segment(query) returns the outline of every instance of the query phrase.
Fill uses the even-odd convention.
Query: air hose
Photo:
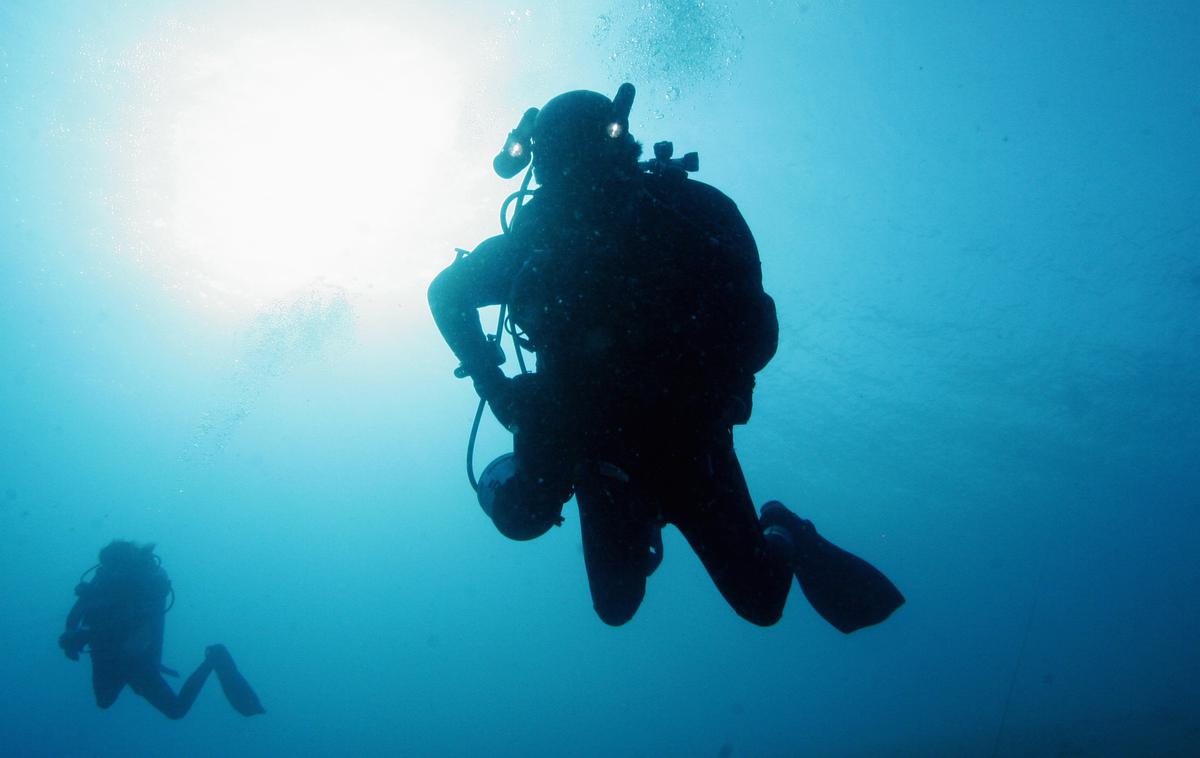
[[[523,206],[526,199],[536,194],[535,190],[528,189],[532,176],[533,170],[531,165],[526,172],[519,189],[507,196],[500,208],[500,220],[503,234],[511,234],[512,225]],[[501,304],[497,325],[494,335],[489,335],[489,342],[499,345],[502,336],[506,331],[511,335],[519,367],[522,373],[527,373],[522,351],[522,345],[515,326],[509,324],[506,328],[507,304]],[[473,490],[478,492],[478,483],[473,466],[474,452],[479,428],[486,404],[486,399],[480,398],[474,417],[469,436],[466,457],[466,465],[468,480]],[[508,209],[515,202],[516,206],[510,219]]]

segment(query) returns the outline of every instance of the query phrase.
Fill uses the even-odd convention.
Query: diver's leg
[[[265,713],[265,709],[250,684],[240,672],[227,649],[223,644],[215,644],[206,648],[206,658],[213,666],[224,694],[232,707],[245,717]]]
[[[790,548],[785,541],[765,536],[732,445],[732,434],[727,430],[703,448],[687,452],[681,451],[663,466],[671,475],[659,478],[668,519],[680,529],[725,599],[739,615],[755,624],[766,626],[776,623],[782,614],[793,576],[789,564]]]
[[[126,683],[123,674],[114,658],[109,657],[93,651],[92,657],[92,682],[95,699],[99,708],[107,710],[115,701]]]
[[[632,619],[643,599],[651,560],[650,548],[654,540],[653,531],[659,529],[643,499],[630,485],[589,467],[587,472],[580,475],[576,489],[585,564],[594,607],[600,618],[607,624],[618,626]]]
[[[130,687],[169,719],[176,720],[183,718],[189,711],[210,674],[213,670],[213,664],[206,658],[188,678],[178,694],[174,693],[159,671],[156,665],[143,667],[140,675],[130,681]]]

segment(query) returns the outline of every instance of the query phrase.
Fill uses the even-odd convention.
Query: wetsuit
[[[474,375],[495,362],[476,313],[479,307],[508,302],[513,322],[524,332],[537,356],[537,372],[511,383],[516,474],[509,497],[499,498],[491,516],[502,533],[519,539],[537,535],[559,520],[563,504],[574,492],[579,506],[585,560],[594,606],[603,621],[619,625],[633,616],[643,597],[646,578],[654,564],[650,547],[663,523],[678,526],[733,609],[752,622],[769,625],[779,619],[792,579],[787,556],[764,536],[732,445],[732,426],[749,420],[754,377],[776,352],[778,329],[773,300],[762,291],[760,262],[753,238],[734,202],[710,186],[681,177],[641,175],[568,198],[541,191],[518,216],[509,234],[489,239],[441,273],[429,288],[430,306],[441,333],[466,370]]]
[[[186,715],[213,669],[212,663],[207,659],[200,664],[176,695],[163,676],[162,654],[166,598],[170,590],[170,582],[162,568],[152,563],[113,570],[102,565],[93,580],[79,585],[76,590],[78,599],[68,615],[63,643],[69,654],[88,645],[92,661],[92,682],[97,705],[101,708],[111,707],[126,684],[170,719],[178,719]]]

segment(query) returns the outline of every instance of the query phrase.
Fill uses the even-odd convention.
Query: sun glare
[[[181,58],[181,70],[160,104],[164,126],[154,149],[144,151],[139,160],[161,162],[138,173],[153,177],[151,218],[144,219],[159,250],[206,291],[227,298],[262,302],[318,281],[351,288],[371,283],[422,246],[412,234],[429,231],[445,202],[430,188],[452,154],[462,97],[460,75],[434,45],[412,33],[364,24],[259,32],[228,40],[221,46],[190,49]]]

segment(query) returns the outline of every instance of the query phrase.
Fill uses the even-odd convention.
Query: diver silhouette
[[[204,659],[176,694],[162,675],[179,675],[162,664],[163,633],[168,597],[174,602],[172,586],[152,546],[115,539],[101,550],[93,578],[76,586],[77,600],[67,616],[66,630],[58,640],[67,658],[77,662],[82,651],[91,654],[92,682],[97,705],[103,709],[110,707],[126,685],[170,719],[181,719],[190,709],[209,675],[215,671],[229,703],[242,715],[250,716],[266,712],[255,693],[240,673],[228,651],[220,644],[208,646]]]
[[[732,427],[749,421],[755,376],[777,352],[778,326],[774,301],[763,290],[760,260],[754,238],[736,205],[720,191],[687,176],[699,166],[695,153],[674,160],[670,143],[655,145],[655,159],[639,162],[642,147],[627,130],[635,89],[625,83],[613,99],[592,91],[570,91],[526,112],[492,165],[506,179],[533,163],[523,185],[501,208],[503,234],[488,239],[440,273],[429,286],[429,302],[436,324],[481,398],[514,436],[513,453],[493,461],[476,486],[481,504],[502,534],[516,540],[533,539],[561,522],[563,505],[574,494],[577,500],[587,576],[595,609],[604,622],[617,626],[631,619],[643,600],[647,578],[662,559],[661,528],[670,523],[680,530],[733,610],[754,624],[769,625],[779,620],[794,576],[819,614],[844,633],[884,621],[905,599],[875,567],[822,539],[811,525],[774,500],[756,512],[734,450]],[[484,333],[477,309],[502,304],[501,326],[536,357],[536,371],[505,376],[499,337]],[[509,224],[507,209],[515,199],[517,209]],[[527,190],[531,174],[539,188]]]

